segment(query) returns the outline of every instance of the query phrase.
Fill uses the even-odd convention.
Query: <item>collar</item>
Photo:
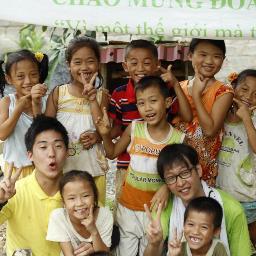
[[[41,200],[50,199],[58,201],[61,201],[61,198],[59,190],[54,196],[50,196],[45,193],[37,181],[36,178],[35,174],[37,170],[35,168],[34,170],[30,176],[30,183],[31,189],[36,196]]]
[[[130,103],[136,102],[135,92],[135,88],[134,83],[132,79],[129,79],[127,86],[126,92],[127,98]]]

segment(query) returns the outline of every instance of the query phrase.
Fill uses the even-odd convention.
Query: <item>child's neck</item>
[[[151,137],[152,138],[157,141],[162,141],[166,138],[170,131],[170,125],[165,119],[164,122],[160,122],[159,124],[155,125],[151,125],[147,124],[147,126],[148,132]]]
[[[236,105],[232,105],[232,106],[227,115],[227,121],[230,123],[237,123],[241,122],[241,120],[236,114],[237,109]]]
[[[211,241],[210,245],[206,246],[205,246],[202,248],[196,250],[190,249],[191,251],[192,256],[206,256],[207,253],[211,247],[212,243]]]
[[[74,228],[78,234],[82,236],[82,237],[87,239],[88,238],[92,235],[90,233],[83,224],[81,224],[81,221],[76,219],[75,221],[73,218],[70,218],[70,220]]]
[[[68,89],[70,94],[73,96],[78,97],[84,97],[82,93],[84,89],[83,83],[82,85],[81,83],[76,81],[72,81],[70,84],[69,89]]]

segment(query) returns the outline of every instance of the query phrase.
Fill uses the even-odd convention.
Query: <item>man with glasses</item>
[[[201,179],[202,173],[202,169],[199,163],[197,152],[191,147],[185,144],[173,144],[165,147],[160,153],[157,162],[157,166],[158,172],[161,178],[164,179],[170,191],[173,195],[170,201],[169,241],[173,240],[174,236],[182,233],[183,223],[185,208],[192,199],[203,196],[215,198],[221,205],[223,209],[224,217],[222,221],[220,238],[227,248],[229,248],[229,254],[233,256],[249,256],[251,251],[250,248],[250,242],[246,219],[244,212],[239,202],[223,191],[210,187]],[[159,219],[151,219],[148,230],[149,243],[144,253],[144,256],[155,256],[162,255],[163,251],[162,227]]]

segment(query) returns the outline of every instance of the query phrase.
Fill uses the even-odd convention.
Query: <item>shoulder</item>
[[[212,87],[212,89],[216,91],[216,96],[220,96],[224,94],[229,93],[233,95],[234,92],[232,86],[228,84],[226,84],[220,81],[216,80]]]
[[[121,86],[120,86],[115,89],[112,94],[111,97],[112,98],[116,99],[124,97],[126,95],[127,89],[128,84],[126,84]]]
[[[98,218],[97,216],[97,221],[96,221],[98,225],[111,226],[113,225],[113,217],[112,213],[109,209],[108,207],[100,207],[99,209]]]
[[[217,240],[214,248],[213,255],[214,256],[228,256],[227,252],[223,243],[219,240],[218,241]]]
[[[61,219],[65,218],[65,209],[63,208],[59,208],[55,209],[52,211],[50,217],[51,215],[51,218],[55,219],[55,218],[57,219],[61,218]]]

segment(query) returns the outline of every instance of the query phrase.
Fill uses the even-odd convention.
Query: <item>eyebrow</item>
[[[37,144],[44,143],[49,143],[49,141],[47,141],[41,140],[43,141],[38,141]],[[58,139],[54,140],[54,142],[64,142],[64,140],[62,139]]]

